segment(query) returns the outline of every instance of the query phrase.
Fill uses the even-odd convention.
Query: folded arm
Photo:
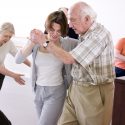
[[[125,56],[121,54],[119,50],[115,49],[115,58],[118,60],[125,61]]]

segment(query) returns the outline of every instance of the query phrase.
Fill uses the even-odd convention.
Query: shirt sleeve
[[[15,56],[17,52],[18,51],[16,47],[12,41],[10,41],[10,49],[9,53],[13,56]]]
[[[91,38],[87,38],[83,41],[74,49],[70,52],[73,57],[74,57],[76,61],[82,65],[84,67],[87,65],[91,64],[95,58],[97,58],[103,51],[106,47],[107,43],[107,39],[106,41],[105,37],[101,37],[95,36]]]

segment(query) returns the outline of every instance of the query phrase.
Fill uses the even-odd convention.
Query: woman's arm
[[[125,56],[120,53],[120,51],[115,48],[115,58],[118,60],[125,61]]]
[[[0,66],[0,73],[11,77],[15,79],[14,80],[20,84],[20,85],[24,85],[25,83],[25,81],[20,77],[25,75],[17,73],[16,73],[9,70],[3,66]]]
[[[18,51],[15,57],[15,61],[17,64],[24,63],[29,66],[30,66],[30,64],[28,60],[26,58],[32,53],[33,47],[36,45],[34,43],[30,41],[29,43],[28,41],[28,44],[22,48],[22,49]]]
[[[118,60],[125,61],[125,38],[122,38],[116,43],[114,51],[115,51],[114,55],[115,53],[115,59]]]
[[[31,63],[27,58],[23,63],[28,66],[31,67]]]

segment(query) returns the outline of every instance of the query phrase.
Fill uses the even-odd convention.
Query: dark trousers
[[[11,125],[11,123],[2,111],[0,109],[0,125]],[[1,74],[0,75],[0,90],[1,90],[4,79],[5,75]]]
[[[0,75],[0,90],[1,90],[3,82],[4,81],[5,75],[1,74]]]
[[[125,76],[125,69],[120,69],[122,68],[115,67],[116,77],[118,77]]]
[[[125,125],[125,80],[117,79],[115,79],[115,88],[114,99],[113,112],[112,121],[112,125]]]
[[[0,125],[11,125],[11,123],[2,111],[0,109]]]

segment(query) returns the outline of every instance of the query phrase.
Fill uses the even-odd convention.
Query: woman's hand
[[[2,73],[3,74],[11,77],[15,79],[14,80],[20,84],[20,85],[24,85],[25,84],[25,80],[22,78],[20,77],[25,75],[23,74],[16,73],[5,68],[5,66],[0,66],[0,73]]]
[[[20,77],[25,75],[17,73],[14,73],[13,76],[14,80],[20,84],[21,85],[25,85],[25,80],[22,78]]]

